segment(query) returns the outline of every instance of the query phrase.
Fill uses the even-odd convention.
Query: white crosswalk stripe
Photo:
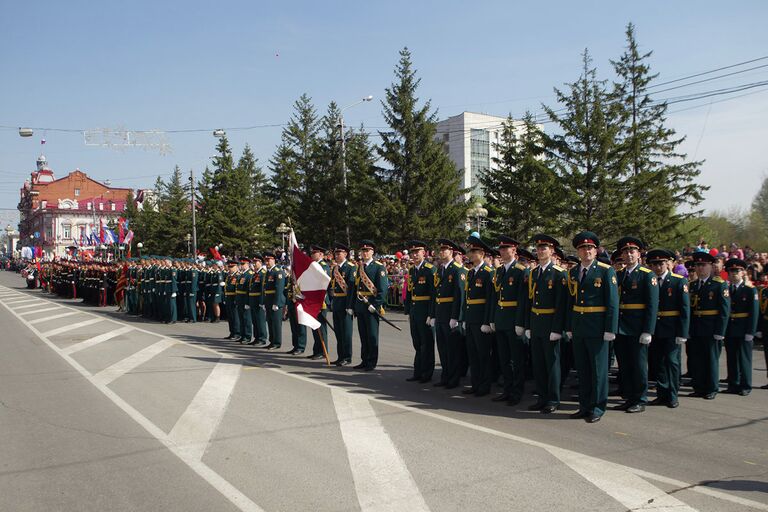
[[[43,332],[43,336],[49,337],[67,332],[90,325],[101,322],[103,320],[98,318],[94,318],[71,324],[65,325],[51,330],[44,333]]]
[[[42,318],[29,321],[29,324],[33,325],[36,324],[61,318],[69,316],[78,314],[80,312],[74,311],[69,311],[58,314]]]
[[[134,329],[130,326],[124,326],[112,331],[104,333],[62,349],[63,353],[69,355],[91,347],[119,336]]]
[[[17,314],[22,316],[50,311],[61,309],[61,307],[59,306],[55,306],[51,307],[48,307],[36,310],[22,312]]]
[[[26,304],[18,307],[14,307],[12,310],[17,311],[30,308],[40,307],[48,303],[42,302],[35,302],[37,303],[30,304]]]
[[[101,371],[93,377],[96,382],[102,385],[106,385],[150,360],[179,341],[168,338],[164,338],[159,341]]]

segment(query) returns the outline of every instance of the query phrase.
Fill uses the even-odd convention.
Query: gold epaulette
[[[553,264],[552,268],[557,271],[559,272],[563,272],[565,270],[561,267]]]
[[[379,261],[375,261],[376,264],[380,266],[384,266],[384,264]]]
[[[427,262],[423,265],[428,269],[434,268],[433,267],[433,265]]]
[[[680,278],[684,278],[683,276],[672,272],[669,274],[673,277]]]
[[[453,265],[454,265],[459,268],[463,268],[463,266],[457,262],[455,261],[454,260]]]
[[[725,282],[722,278],[718,276],[711,277],[714,282],[723,283]]]
[[[526,266],[518,262],[517,264],[516,262],[515,268],[519,270],[525,271],[527,268]]]
[[[611,268],[611,266],[605,263],[598,261],[597,260],[597,264],[599,267],[606,268]]]
[[[649,273],[652,272],[651,270],[643,266],[638,266],[639,270],[645,273]]]
[[[488,272],[492,272],[494,270],[489,266],[484,264],[483,269],[484,270]]]
[[[755,287],[754,284],[747,282],[744,283],[746,287],[750,288],[754,288]]]

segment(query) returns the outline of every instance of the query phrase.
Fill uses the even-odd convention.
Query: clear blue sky
[[[0,208],[16,208],[19,188],[40,153],[40,138],[46,138],[45,153],[59,178],[78,167],[96,179],[110,178],[115,186],[150,187],[158,175],[167,176],[176,164],[200,173],[217,143],[208,129],[285,123],[296,98],[306,91],[322,113],[332,99],[343,105],[371,93],[376,99],[346,111],[349,125],[382,126],[380,100],[391,79],[399,48],[410,47],[421,81],[419,96],[431,100],[443,118],[467,110],[503,115],[540,110],[540,102],[552,103],[552,88],[578,77],[581,51],[589,47],[601,76],[610,77],[609,59],[622,53],[625,23],[634,21],[642,48],[654,51],[652,66],[664,81],[768,55],[768,2],[757,0],[726,4],[714,1],[580,2],[440,1],[335,2],[171,1],[98,2],[94,1],[2,2],[0,9],[0,125],[82,129],[107,127],[172,130],[206,128],[205,133],[168,134],[174,152],[166,156],[134,149],[121,151],[85,146],[82,134],[37,130],[33,138],[19,138],[16,128],[0,130]],[[704,207],[721,210],[748,205],[767,170],[768,88],[742,98],[709,105],[706,100],[670,107],[672,112],[697,105],[705,106],[671,114],[669,123],[688,138],[684,150],[706,161],[700,182],[712,186]],[[264,168],[280,138],[280,127],[228,132],[237,156],[249,142]],[[768,79],[768,67],[731,78],[667,93],[676,95]]]

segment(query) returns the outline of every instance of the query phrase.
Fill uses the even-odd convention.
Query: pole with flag
[[[318,319],[322,306],[325,300],[325,295],[330,281],[330,277],[318,262],[313,261],[307,254],[300,250],[293,230],[291,230],[290,237],[291,268],[297,291],[296,300],[297,319],[299,324],[307,326],[314,331],[319,329],[322,325]],[[328,355],[325,341],[322,337],[321,331],[318,332],[326,361],[330,367],[330,361]]]

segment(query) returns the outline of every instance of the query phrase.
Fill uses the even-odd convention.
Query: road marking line
[[[48,321],[65,317],[73,315],[78,314],[78,311],[68,311],[70,312],[59,313],[61,314],[53,315],[48,317],[32,320],[28,322],[33,325],[39,323]]]
[[[41,306],[45,303],[43,302],[38,302],[34,304],[26,304],[16,308],[15,306],[13,309],[14,311],[18,311],[24,309],[32,308]]]
[[[168,436],[169,440],[175,444],[190,457],[196,460],[201,460],[222,418],[229,403],[231,395],[239,378],[241,366],[240,362],[229,359],[218,362],[185,411],[177,421]]]
[[[30,302],[36,302],[40,300],[41,299],[33,298],[22,298],[20,299],[13,299],[4,301],[5,304],[11,306],[25,303]]]
[[[50,307],[41,309],[39,310],[27,311],[20,313],[17,314],[21,315],[26,315],[45,312],[60,309],[60,307],[58,306],[53,306],[55,307]]]
[[[588,481],[632,511],[639,510],[653,510],[661,512],[695,512],[695,509],[638,476],[620,465],[568,450],[552,447],[548,447],[547,451]]]
[[[338,419],[343,440],[345,444],[359,504],[363,512],[371,512],[430,511],[417,485],[400,454],[378,418],[370,402],[366,397],[351,393],[338,387],[332,387],[331,392]]]
[[[71,324],[70,324],[57,328],[51,330],[43,333],[43,336],[48,337],[61,334],[66,332],[97,323],[104,321],[100,319],[94,318]]]
[[[62,349],[62,352],[69,355],[91,347],[108,340],[126,333],[134,329],[130,326],[124,326],[120,328],[106,333],[104,333]]]
[[[93,375],[70,356],[66,354],[29,322],[5,306],[7,310],[26,326],[40,339],[98,389],[133,420],[143,428],[183,462],[240,510],[244,512],[264,512],[264,510],[219,474],[201,461],[194,459],[168,439],[167,435],[159,428],[105,384],[98,382]],[[158,335],[149,331],[141,330],[148,333]],[[91,313],[92,316],[105,317]]]
[[[143,349],[105,369],[93,376],[93,380],[98,383],[105,386],[153,358],[168,348],[179,342],[169,338],[164,338],[159,341]]]

